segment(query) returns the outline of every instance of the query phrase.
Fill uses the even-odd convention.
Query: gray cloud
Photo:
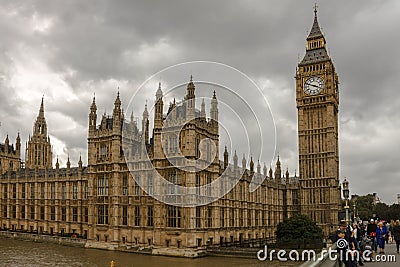
[[[208,60],[222,62],[239,69],[256,81],[269,101],[277,126],[277,151],[281,156],[283,167],[288,166],[291,173],[297,168],[297,124],[293,78],[298,57],[304,55],[306,34],[311,26],[313,17],[312,6],[314,1],[284,1],[43,1],[0,1],[0,31],[2,38],[0,46],[0,101],[1,141],[7,132],[14,141],[18,129],[24,141],[28,137],[38,110],[41,96],[45,93],[46,113],[50,133],[59,145],[58,154],[64,163],[69,152],[72,161],[77,162],[80,151],[86,151],[87,117],[90,104],[95,91],[100,115],[105,111],[111,112],[118,85],[125,107],[140,84],[152,74],[175,63],[193,60]],[[397,76],[400,70],[397,47],[400,21],[398,1],[320,1],[319,21],[323,29],[340,78],[340,158],[341,178],[349,177],[353,193],[364,193],[376,191],[384,201],[393,202],[400,189],[398,164],[400,157],[396,150],[399,140],[399,116],[400,105]],[[141,97],[153,101],[155,88]],[[133,107],[136,116],[140,116],[144,103]],[[237,145],[239,151],[246,150]],[[192,73],[200,80],[199,74]]]

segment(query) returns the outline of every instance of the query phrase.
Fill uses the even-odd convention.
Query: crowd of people
[[[372,219],[366,224],[360,221],[360,222],[349,225],[344,221],[340,222],[334,241],[338,242],[341,239],[347,242],[337,243],[339,252],[341,254],[340,261],[347,267],[364,266],[363,258],[361,256],[366,249],[370,250],[372,254],[371,257],[378,254],[378,247],[379,249],[379,254],[385,254],[385,244],[390,243],[396,243],[396,250],[399,254],[400,240],[400,220],[388,222],[381,220],[376,220]],[[358,255],[360,257],[351,257]]]

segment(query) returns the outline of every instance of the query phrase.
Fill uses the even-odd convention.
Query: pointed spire
[[[57,154],[56,163],[56,168],[58,171],[59,167],[59,161],[58,156]]]
[[[257,173],[260,174],[261,172],[261,166],[259,161],[258,159],[257,168]]]
[[[210,116],[213,121],[218,122],[218,102],[216,97],[216,93],[214,89],[213,95],[213,99],[212,97],[211,101]]]
[[[44,118],[44,95],[41,100],[41,104],[39,112],[39,117]]]
[[[195,97],[195,86],[193,81],[193,77],[191,74],[190,79],[190,80],[187,86],[187,92],[186,99],[190,99]]]
[[[289,174],[288,167],[287,168],[285,176],[286,174],[286,178],[289,178]]]
[[[97,110],[97,108],[95,98],[95,94],[94,92],[93,100],[90,108],[92,112],[98,111]]]
[[[228,157],[229,157],[228,155],[227,146],[225,146],[224,155],[224,168],[225,170],[228,166]]]
[[[120,107],[121,106],[121,102],[120,97],[119,86],[118,88],[117,95],[114,105],[115,103],[115,107],[118,107],[116,106]]]
[[[275,179],[279,179],[282,178],[281,165],[279,155],[278,153],[278,157],[276,165],[275,174]]]
[[[148,118],[149,114],[147,108],[147,99],[146,102],[145,107],[143,113],[143,118]]]
[[[263,175],[266,176],[267,176],[267,168],[265,163],[264,161],[263,170]]]
[[[67,169],[70,169],[70,164],[71,166],[70,161],[69,155],[68,153],[67,165]]]
[[[236,151],[237,150],[235,150],[233,158],[234,165],[234,169],[236,170],[238,166],[238,157]]]
[[[158,100],[162,98],[163,97],[163,93],[161,87],[161,82],[159,82],[159,84],[156,94],[156,100]]]
[[[244,172],[246,169],[246,164],[247,166],[246,161],[245,154],[243,154],[242,163],[242,167]]]
[[[207,117],[206,116],[205,103],[204,99],[203,97],[201,105],[201,109],[200,116],[203,118]]]
[[[79,159],[78,163],[78,167],[81,168],[82,168],[83,162],[82,163],[81,153]]]
[[[254,163],[251,155],[250,166],[250,173],[253,174],[254,172]]]
[[[318,38],[323,36],[322,32],[319,26],[317,15],[317,7],[318,7],[315,3],[314,9],[314,13],[315,13],[314,17],[314,21],[310,32],[307,38],[307,40],[312,39]]]

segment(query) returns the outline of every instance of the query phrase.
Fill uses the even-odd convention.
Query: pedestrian
[[[400,241],[400,221],[398,220],[397,219],[393,228],[393,237],[396,243],[396,249],[397,253],[399,253]]]
[[[385,242],[387,234],[387,230],[383,223],[384,222],[379,222],[378,225],[376,232],[376,235],[377,243],[380,249],[380,253],[378,254],[384,254]]]
[[[367,226],[367,236],[371,239],[372,245],[371,243],[372,249],[375,253],[377,252],[376,235],[377,226],[374,220],[375,219],[371,219]]]
[[[391,220],[388,230],[389,230],[389,243],[393,243],[394,239],[393,238],[393,228],[395,224],[394,220]]]
[[[362,240],[362,233],[361,229],[356,222],[354,223],[353,224],[353,228],[352,232],[353,240],[355,244],[355,248],[359,251],[359,256],[361,253],[361,251],[360,244]],[[361,257],[358,258],[358,263],[360,266],[364,266],[364,264],[362,261]]]
[[[354,249],[354,243],[352,242],[347,242],[346,237],[347,231],[344,229],[338,229],[337,232],[337,242],[338,248],[337,248],[339,255],[339,266],[343,267],[343,263],[345,267],[356,267],[356,261],[354,261],[352,257]]]

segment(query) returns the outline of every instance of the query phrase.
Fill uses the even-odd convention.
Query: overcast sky
[[[305,38],[312,25],[314,1],[283,0],[269,1],[90,1],[38,1],[0,1],[0,139],[3,143],[7,132],[14,144],[18,130],[24,143],[27,139],[38,112],[41,96],[45,95],[45,112],[54,152],[64,166],[68,153],[74,166],[81,152],[86,163],[88,111],[95,92],[99,114],[111,113],[118,86],[124,107],[130,115],[131,110],[139,117],[144,105],[128,106],[130,99],[146,79],[164,68],[179,63],[196,60],[216,61],[234,67],[250,77],[268,100],[276,124],[277,138],[275,155],[279,153],[283,167],[293,174],[298,167],[297,132],[297,116],[295,104],[295,67],[305,51]],[[363,194],[375,191],[384,202],[393,203],[400,192],[399,146],[400,142],[400,91],[398,79],[400,72],[400,15],[400,0],[322,1],[318,1],[318,17],[340,80],[340,179],[349,178],[352,193]],[[188,81],[190,73],[201,82],[210,78],[194,67],[182,71],[181,81]],[[262,121],[264,100],[256,94],[252,101],[247,99]],[[141,99],[153,100],[157,84],[150,83],[154,88],[147,89]],[[274,141],[274,134],[265,134],[263,141],[270,148]],[[237,149],[240,157],[247,150],[233,141],[231,149]],[[230,125],[229,115],[220,114],[223,125]],[[269,165],[271,158],[267,152],[258,156]],[[219,93],[220,102],[229,103],[230,98]],[[205,86],[204,95],[211,95],[210,87]],[[237,92],[251,99],[241,88]],[[185,93],[182,86],[180,98]],[[167,77],[155,77],[162,81]]]

